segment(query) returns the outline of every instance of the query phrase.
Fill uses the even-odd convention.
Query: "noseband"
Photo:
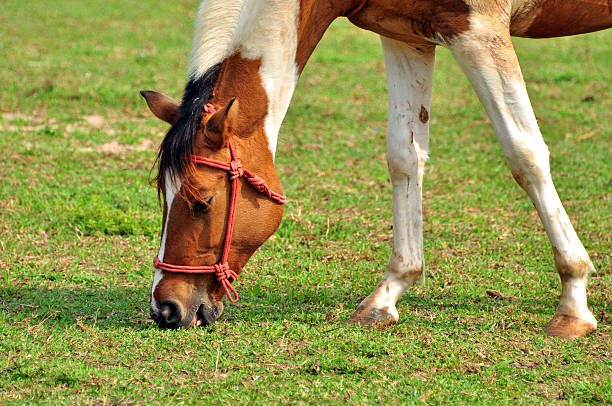
[[[235,220],[237,197],[240,185],[239,180],[243,176],[259,192],[266,195],[269,199],[279,204],[285,204],[287,200],[286,196],[272,191],[263,179],[243,167],[239,158],[232,138],[230,137],[228,142],[231,158],[229,163],[210,159],[195,155],[191,155],[192,162],[226,171],[232,184],[232,190],[223,253],[219,262],[213,265],[195,266],[177,265],[161,262],[157,256],[154,259],[154,268],[170,272],[194,274],[205,273],[214,273],[224,289],[230,301],[235,303],[238,299],[238,293],[232,285],[233,281],[237,279],[237,273],[231,269],[227,261],[230,249]],[[203,107],[205,112],[212,114],[216,111],[212,105],[208,104]]]

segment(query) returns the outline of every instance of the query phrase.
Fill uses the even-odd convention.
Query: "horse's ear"
[[[212,115],[207,121],[204,133],[206,144],[213,149],[220,149],[226,145],[230,135],[233,133],[236,127],[238,119],[239,103],[234,97],[227,105]]]
[[[146,101],[149,108],[154,115],[164,121],[172,125],[179,119],[179,105],[170,97],[154,91],[140,91],[140,93]]]

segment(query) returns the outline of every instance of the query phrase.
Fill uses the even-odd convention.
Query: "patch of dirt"
[[[30,114],[26,114],[19,112],[2,112],[0,115],[0,131],[31,132],[49,128],[56,130],[61,126],[54,117],[48,118],[45,112],[41,112]],[[110,118],[97,114],[81,116],[77,122],[69,123],[65,125],[65,131],[68,135],[74,133],[77,129],[92,130],[92,129],[99,130],[109,135],[113,135],[117,133],[116,127],[126,121],[145,125],[148,121],[143,118],[131,118],[127,119],[123,117]]]
[[[40,115],[28,115],[16,112],[5,112],[1,114],[2,120],[0,120],[0,131],[16,131],[29,132],[41,130],[47,127],[56,128],[57,126],[56,120],[53,118],[47,120],[46,116]],[[23,122],[25,124],[19,124],[19,122]]]
[[[105,118],[100,115],[88,115],[83,117],[86,123],[95,128],[101,128],[105,126],[106,122]]]
[[[69,133],[73,133],[77,128],[86,127],[93,129],[97,129],[102,131],[107,134],[112,135],[116,133],[115,129],[113,127],[106,118],[102,116],[97,114],[87,115],[82,117],[82,122],[68,124],[66,127],[66,131]]]
[[[81,148],[80,150],[83,152],[100,152],[115,155],[119,155],[129,151],[145,151],[153,149],[154,143],[151,139],[142,139],[140,144],[134,145],[121,144],[115,141],[110,142],[99,145],[92,147]]]

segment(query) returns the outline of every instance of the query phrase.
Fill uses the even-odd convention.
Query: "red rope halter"
[[[154,267],[165,271],[179,273],[214,273],[224,289],[230,301],[235,303],[238,299],[238,294],[232,284],[237,278],[237,273],[231,269],[227,261],[230,249],[235,219],[237,197],[239,190],[239,178],[244,177],[259,192],[264,194],[270,199],[279,204],[286,204],[287,198],[283,195],[272,191],[263,179],[243,167],[237,155],[233,140],[230,136],[228,141],[231,158],[229,163],[218,161],[195,155],[190,158],[194,163],[216,168],[229,172],[232,188],[228,218],[227,227],[222,257],[219,262],[213,265],[195,266],[177,265],[161,262],[157,256],[154,259]],[[216,110],[211,104],[204,105],[204,111],[210,114],[214,114]]]

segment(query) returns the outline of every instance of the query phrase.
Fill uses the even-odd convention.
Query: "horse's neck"
[[[338,5],[314,0],[205,0],[199,10],[191,60],[190,75],[191,79],[201,76],[215,65],[222,63],[221,71],[226,73],[218,79],[222,81],[237,81],[231,77],[239,74],[239,68],[223,67],[224,64],[249,61],[257,63],[259,77],[251,80],[261,83],[260,90],[266,95],[257,95],[258,90],[252,86],[247,86],[249,94],[228,94],[225,96],[238,97],[242,106],[251,102],[245,99],[260,100],[260,105],[249,106],[252,118],[257,119],[255,111],[261,107],[261,100],[265,100],[267,110],[264,115],[264,126],[270,149],[274,154],[276,148],[278,132],[287,110],[300,73],[329,24],[338,16],[344,13],[349,4],[357,0],[338,0]],[[238,91],[243,88],[237,84],[235,88],[227,91]],[[240,58],[229,58],[238,54]],[[242,77],[242,83],[249,79]]]

